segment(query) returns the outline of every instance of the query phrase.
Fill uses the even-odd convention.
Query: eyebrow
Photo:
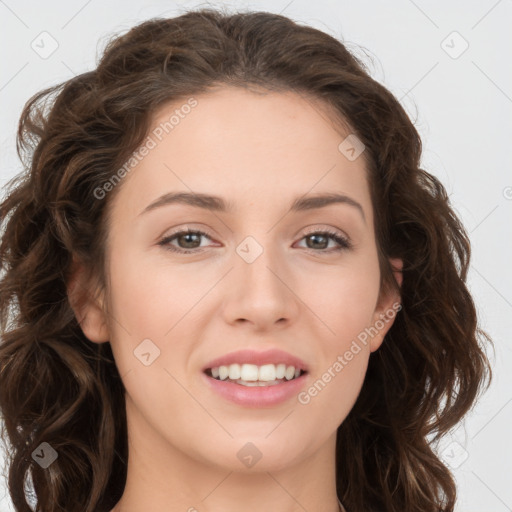
[[[160,207],[172,204],[182,204],[214,211],[226,213],[233,212],[235,208],[235,204],[220,197],[202,193],[176,192],[171,192],[163,195],[147,206],[139,215],[139,216]],[[360,203],[350,197],[343,194],[335,193],[325,193],[306,197],[300,196],[293,201],[290,207],[291,212],[299,212],[322,208],[326,207],[333,204],[344,204],[357,208],[366,224],[366,219],[364,211]]]

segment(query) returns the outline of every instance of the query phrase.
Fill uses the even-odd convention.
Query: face
[[[319,105],[294,93],[258,92],[226,87],[197,97],[194,108],[181,108],[187,101],[162,107],[153,118],[150,147],[138,164],[123,178],[113,204],[107,251],[110,277],[109,315],[92,303],[84,312],[83,332],[94,342],[110,342],[126,391],[126,403],[130,433],[145,453],[171,458],[177,453],[196,461],[234,471],[244,471],[244,453],[261,454],[257,467],[264,472],[300,463],[318,453],[333,457],[336,430],[353,407],[363,383],[370,353],[378,348],[396,313],[397,295],[379,296],[380,275],[374,231],[374,219],[363,155],[349,159],[344,134],[335,129]],[[213,360],[244,348],[256,353],[277,349],[301,361],[305,373],[296,379],[265,388],[215,381],[203,372]],[[163,196],[176,193],[216,195],[217,200],[186,202],[158,200]],[[179,109],[179,121],[166,134],[160,127]],[[339,194],[341,201],[324,204],[314,199],[327,194]],[[280,365],[287,356],[271,354],[271,360]],[[241,364],[254,361],[247,355],[234,360]]]

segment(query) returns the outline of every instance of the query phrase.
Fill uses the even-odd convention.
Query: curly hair
[[[0,411],[3,416],[2,438],[7,447],[8,489],[17,512],[32,511],[27,500],[27,479],[37,498],[37,512],[108,512],[122,496],[127,474],[127,432],[124,388],[109,343],[95,344],[86,338],[70,304],[67,286],[76,261],[82,262],[99,289],[108,290],[105,254],[110,206],[122,183],[99,201],[94,192],[132,155],[149,131],[152,113],[168,102],[209,91],[213,85],[262,86],[268,90],[291,91],[321,100],[334,116],[362,141],[375,217],[375,230],[382,286],[396,286],[388,258],[402,258],[401,310],[380,349],[371,354],[364,384],[355,404],[337,431],[336,464],[336,493],[348,511],[453,512],[457,496],[454,478],[433,446],[462,419],[491,380],[491,368],[483,341],[492,346],[492,340],[478,325],[475,305],[466,285],[471,243],[439,180],[419,167],[422,145],[416,129],[397,99],[370,75],[364,63],[332,36],[279,15],[265,12],[226,13],[212,9],[201,9],[168,19],[154,17],[109,40],[96,69],[39,92],[24,105],[17,132],[17,151],[24,170],[9,182],[1,207],[0,284]],[[31,455],[44,441],[59,453],[57,460],[44,470]]]

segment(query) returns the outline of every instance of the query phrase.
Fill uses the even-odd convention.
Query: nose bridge
[[[239,260],[236,264],[238,278],[251,288],[248,293],[254,292],[266,294],[282,293],[283,283],[276,275],[283,272],[284,265],[281,264],[282,256],[278,248],[272,246],[272,236],[268,234],[263,235],[258,235],[258,240],[253,236],[248,236],[237,246],[236,250]]]
[[[287,285],[290,278],[284,263],[284,256],[278,247],[272,246],[272,235],[267,233],[246,237],[236,248],[235,268],[233,270],[228,292],[230,305],[227,310],[231,321],[241,318],[260,324],[268,323],[272,324],[282,318],[290,318],[293,314],[296,306],[294,296]]]

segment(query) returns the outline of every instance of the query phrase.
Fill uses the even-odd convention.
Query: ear
[[[99,298],[95,298],[95,291],[91,285],[91,280],[87,278],[84,265],[80,264],[74,257],[72,267],[71,276],[67,284],[68,299],[72,308],[85,336],[92,342],[97,343],[107,342],[110,338],[107,321],[107,315],[104,308],[103,292]]]
[[[382,290],[374,313],[372,326],[368,330],[372,333],[372,338],[370,342],[371,352],[376,351],[381,345],[385,336],[393,324],[397,314],[402,309],[399,291],[395,290],[394,287],[389,286]],[[402,274],[403,262],[400,258],[390,258],[389,261],[393,270],[393,275],[399,287],[401,287],[403,276]]]

